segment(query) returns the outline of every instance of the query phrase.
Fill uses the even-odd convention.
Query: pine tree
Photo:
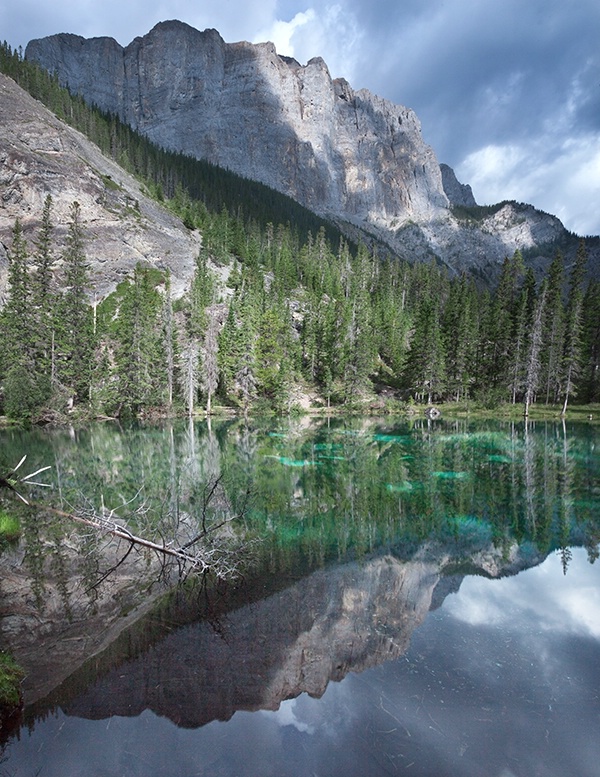
[[[533,272],[530,268],[526,273],[526,277],[517,302],[511,353],[509,357],[510,383],[511,400],[512,404],[516,404],[517,398],[524,390],[526,378],[526,365],[528,334],[530,330],[535,300],[535,278]]]
[[[452,284],[443,319],[443,334],[446,357],[447,389],[454,397],[457,402],[467,397],[475,377],[475,359],[477,339],[476,299],[474,285],[463,275],[460,280]]]
[[[207,314],[208,320],[205,333],[203,347],[203,386],[206,396],[206,413],[209,417],[211,413],[211,405],[212,397],[216,390],[218,385],[219,374],[218,367],[218,339],[219,325],[217,313],[214,309],[210,309]]]
[[[31,281],[28,272],[28,250],[20,221],[17,218],[12,233],[12,245],[8,255],[9,262],[8,275],[9,288],[7,301],[2,313],[1,335],[3,342],[1,371],[4,377],[4,408],[7,415],[16,418],[28,418],[44,398],[40,386],[40,378],[35,360],[35,339],[36,325],[34,317]]]
[[[565,415],[569,398],[575,391],[575,383],[580,373],[582,350],[582,316],[583,296],[582,285],[585,274],[587,259],[587,254],[584,241],[581,240],[578,249],[570,280],[570,290],[565,322],[565,328],[564,349],[562,366],[563,402],[562,415]]]
[[[532,323],[532,327],[528,345],[527,364],[524,398],[524,416],[528,417],[530,405],[534,402],[539,385],[539,379],[541,367],[541,360],[540,356],[543,344],[543,323],[545,318],[547,294],[547,281],[544,280],[535,306]]]
[[[175,367],[176,359],[175,354],[177,338],[176,336],[173,317],[173,309],[170,271],[167,270],[165,278],[165,291],[163,307],[163,322],[165,349],[167,396],[168,407],[172,407],[173,402],[175,375]]]
[[[36,244],[35,260],[37,265],[36,270],[32,277],[33,300],[36,335],[35,339],[37,372],[40,377],[39,384],[45,399],[50,397],[53,374],[53,353],[55,304],[56,298],[53,287],[52,266],[54,260],[52,244],[53,240],[54,226],[52,222],[52,195],[47,195],[44,202],[40,230]]]
[[[58,359],[57,370],[57,379],[72,390],[74,402],[82,402],[88,399],[91,377],[93,346],[93,330],[92,313],[86,294],[89,285],[88,270],[84,248],[84,235],[81,220],[80,204],[75,201],[71,206],[66,245],[63,255],[65,291],[58,306],[58,314],[56,322]]]
[[[134,271],[133,277],[124,290],[115,327],[116,344],[115,359],[119,387],[118,392],[119,404],[137,414],[144,407],[161,404],[168,399],[168,372],[164,339],[164,330],[161,324],[164,307],[164,303],[153,282],[150,271],[138,264]]]
[[[600,281],[592,280],[589,284],[584,297],[582,321],[582,337],[583,345],[581,386],[582,390],[582,399],[587,402],[600,402]]]
[[[440,325],[440,312],[439,307],[429,295],[422,303],[416,315],[414,332],[410,344],[410,349],[407,368],[411,388],[417,397],[427,398],[428,405],[432,402],[434,398],[441,395],[445,387],[446,374],[445,369],[445,354]]]
[[[516,250],[512,257],[505,257],[500,278],[494,297],[485,333],[486,345],[484,352],[484,365],[487,386],[492,388],[499,389],[502,395],[506,392],[508,399],[508,392],[511,382],[511,362],[512,346],[518,314],[518,303],[524,268],[523,256]]]
[[[547,291],[543,327],[543,338],[541,352],[541,387],[547,404],[559,402],[561,394],[561,378],[562,360],[564,348],[564,307],[563,303],[564,261],[562,254],[558,251],[548,270]]]

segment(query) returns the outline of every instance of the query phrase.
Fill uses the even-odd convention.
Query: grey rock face
[[[86,237],[86,254],[90,267],[93,289],[102,296],[112,290],[138,263],[172,270],[174,292],[181,292],[192,275],[200,241],[199,235],[188,231],[181,222],[152,200],[144,196],[138,182],[105,156],[81,134],[63,123],[8,78],[0,75],[0,307],[3,299],[7,276],[7,249],[11,243],[11,233],[16,218],[20,219],[32,252],[46,194],[52,195],[57,249],[55,253],[58,266],[70,207],[74,200],[80,203],[82,222]]]
[[[200,32],[180,22],[164,22],[123,49],[114,40],[101,38],[88,40],[67,34],[29,42],[26,56],[50,70],[57,68],[61,82],[102,108],[115,113],[144,134],[166,147],[214,162],[289,194],[314,211],[385,225],[392,220],[428,219],[449,206],[433,151],[422,140],[419,122],[413,112],[363,91],[355,92],[345,80],[333,81],[323,60],[316,57],[303,66],[292,59],[279,57],[272,44],[225,43],[215,30]]]
[[[565,232],[558,219],[530,208],[507,209],[501,217],[488,219],[485,225],[468,223],[452,214],[451,205],[476,206],[470,187],[459,183],[450,167],[440,166],[432,149],[423,140],[419,121],[414,112],[363,90],[356,91],[343,79],[333,80],[323,59],[316,57],[305,65],[278,55],[273,44],[225,43],[216,30],[200,32],[178,21],[163,22],[124,48],[110,38],[85,39],[65,33],[29,42],[25,55],[52,72],[57,71],[61,83],[106,110],[117,114],[131,126],[166,148],[208,160],[285,193],[316,212],[331,218],[352,237],[376,236],[400,256],[410,260],[435,258],[457,274],[467,266],[482,268],[499,263],[515,250],[541,245],[536,232],[552,237]]]
[[[473,207],[477,205],[470,185],[466,184],[461,184],[457,179],[453,169],[449,166],[442,163],[440,166],[444,191],[451,205],[456,205],[469,207]]]

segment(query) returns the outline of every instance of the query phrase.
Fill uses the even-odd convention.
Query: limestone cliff
[[[216,30],[198,31],[179,21],[162,22],[124,48],[111,38],[86,39],[66,33],[30,41],[25,55],[59,76],[61,83],[124,120],[162,146],[208,160],[288,194],[310,209],[334,220],[351,235],[376,237],[405,259],[436,258],[456,273],[467,267],[490,267],[518,249],[536,248],[561,238],[566,233],[560,221],[529,206],[506,206],[501,217],[474,224],[457,217],[451,206],[475,206],[471,188],[458,182],[452,170],[439,164],[432,149],[423,141],[419,120],[412,110],[350,86],[346,80],[332,78],[324,61],[315,57],[305,65],[278,55],[273,44],[225,43]]]
[[[333,80],[324,61],[316,57],[303,66],[291,59],[278,56],[273,44],[225,43],[215,30],[198,31],[180,22],[164,22],[123,49],[114,40],[101,38],[88,40],[67,34],[29,42],[26,55],[51,71],[56,68],[62,83],[107,111],[114,113],[159,144],[214,162],[289,194],[317,212],[338,214],[349,219],[386,225],[395,219],[399,224],[409,219],[429,219],[448,206],[434,152],[422,140],[419,122],[413,112],[363,91],[355,92],[345,80]]]

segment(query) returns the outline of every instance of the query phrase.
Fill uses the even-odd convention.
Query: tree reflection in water
[[[112,595],[98,603],[86,626],[61,622],[57,580],[45,578],[36,617],[46,623],[46,655],[25,639],[9,596],[17,587],[15,556],[1,560],[15,577],[13,590],[3,578],[3,638],[31,663],[26,716],[34,732],[8,744],[7,763],[13,771],[38,768],[35,753],[43,743],[47,774],[59,773],[67,756],[88,774],[385,774],[408,769],[415,774],[591,774],[600,754],[593,733],[598,723],[599,583],[595,561],[599,536],[597,439],[592,429],[575,430],[553,425],[469,427],[464,423],[399,425],[358,420],[348,423],[291,422],[277,428],[233,422],[158,430],[89,430],[74,451],[62,438],[52,440],[61,463],[61,489],[127,495],[142,470],[147,481],[157,485],[156,498],[187,512],[208,477],[219,471],[230,500],[252,483],[254,500],[240,530],[262,538],[261,555],[240,585],[215,589],[197,583],[159,597],[153,606],[144,593],[146,611],[122,617],[123,601],[136,605],[131,571],[112,583]],[[19,552],[26,557],[49,546],[47,538],[29,531]],[[79,619],[86,608],[74,607],[70,576],[63,599]],[[38,561],[31,579],[49,574],[48,563]],[[96,465],[75,466],[93,451]],[[22,623],[32,624],[23,601]],[[91,645],[101,652],[86,660]]]

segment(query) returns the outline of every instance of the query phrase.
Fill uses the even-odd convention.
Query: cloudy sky
[[[315,55],[324,57],[333,77],[345,77],[355,89],[365,87],[381,96],[414,109],[421,120],[425,140],[432,145],[440,161],[452,165],[461,181],[471,184],[478,203],[485,204],[508,198],[530,203],[561,218],[566,227],[580,234],[600,234],[600,5],[597,0],[453,0],[256,0],[52,0],[22,0],[0,3],[0,38],[17,48],[33,38],[61,32],[73,32],[87,37],[109,35],[125,46],[136,36],[146,34],[158,21],[177,18],[201,30],[214,26],[227,42],[273,40],[279,53],[296,57],[302,64]]]

